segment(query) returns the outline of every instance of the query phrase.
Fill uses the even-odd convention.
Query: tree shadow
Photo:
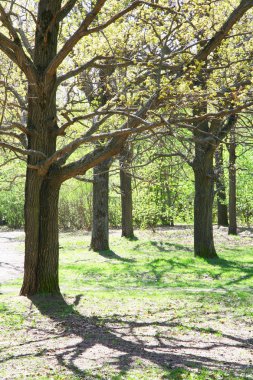
[[[120,256],[113,251],[111,250],[108,250],[104,251],[98,251],[98,254],[103,257],[108,259],[112,259],[124,262],[127,262],[132,263],[137,261],[133,259],[131,259],[125,258]]]
[[[174,320],[165,321],[143,322],[123,320],[122,315],[117,318],[110,317],[106,319],[102,319],[96,316],[89,317],[81,314],[73,308],[77,306],[82,296],[78,295],[72,305],[67,304],[62,296],[56,297],[35,296],[30,298],[34,306],[45,316],[49,318],[56,323],[60,330],[65,332],[66,337],[73,337],[78,338],[69,343],[68,339],[66,345],[54,354],[59,364],[69,370],[75,375],[81,376],[83,378],[96,379],[98,378],[95,373],[101,363],[101,357],[104,355],[106,363],[115,369],[121,374],[126,373],[132,368],[137,359],[165,369],[177,368],[181,367],[188,368],[205,368],[226,370],[238,372],[250,369],[247,365],[241,363],[240,360],[227,362],[213,357],[208,357],[207,352],[220,346],[220,343],[215,341],[196,347],[195,354],[186,352],[191,348],[189,340],[179,339],[167,335],[165,340],[158,336],[155,343],[144,341],[139,335],[135,337],[134,328],[149,326],[154,327],[158,325],[167,328],[175,326],[178,324]],[[237,341],[235,337],[226,336],[233,339],[232,343],[222,343],[223,346],[231,347],[231,345],[248,345],[248,341],[240,339]],[[91,350],[90,359],[94,365],[91,373],[86,367],[87,355]],[[197,349],[203,351],[201,355],[196,354]],[[122,324],[126,326],[122,333]],[[180,348],[184,349],[180,353]]]
[[[181,244],[171,243],[165,242],[161,242],[163,243],[156,241],[150,241],[151,245],[155,247],[160,251],[163,252],[161,251],[167,252],[171,252],[171,248],[173,248],[180,251],[193,252],[193,249]]]
[[[154,246],[158,251],[163,252],[174,252],[176,251],[193,252],[193,249],[184,245],[180,244],[164,242],[150,240],[149,242],[153,248]],[[145,248],[145,243],[139,243],[132,249],[136,251],[137,250],[143,249],[144,246]]]
[[[126,239],[128,241],[137,241],[140,239],[134,235],[129,237],[123,236],[121,236],[121,238]]]
[[[224,287],[231,285],[234,285],[239,283],[242,281],[249,279],[253,277],[253,266],[251,262],[243,262],[243,266],[240,262],[231,261],[221,258],[217,258],[213,259],[203,259],[210,265],[219,267],[225,271],[233,270],[237,271],[244,272],[244,274],[238,278],[228,281],[224,284]]]
[[[150,275],[154,275],[155,281],[150,281],[151,283],[155,283],[157,286],[157,283],[162,283],[162,278],[163,280],[164,275],[168,274],[174,271],[174,269],[179,269],[177,268],[185,269],[189,268],[189,264],[185,264],[174,259],[166,259],[161,258],[150,261],[147,265]],[[160,264],[162,263],[163,265]]]

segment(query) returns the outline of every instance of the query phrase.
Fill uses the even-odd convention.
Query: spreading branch
[[[13,62],[17,64],[27,77],[30,81],[35,82],[36,72],[33,64],[29,57],[25,53],[21,41],[17,32],[13,25],[9,14],[6,13],[2,5],[0,5],[0,20],[5,28],[7,29],[13,40],[7,37],[2,33],[0,33],[0,48]]]

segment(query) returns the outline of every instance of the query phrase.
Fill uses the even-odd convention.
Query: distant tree
[[[236,120],[235,120],[230,132],[230,140],[228,145],[229,153],[229,226],[228,233],[231,235],[237,235],[237,221],[236,194]]]
[[[93,216],[92,229],[91,248],[95,251],[102,251],[109,250],[109,189],[109,170],[111,163],[111,159],[104,161],[98,165],[94,167],[93,172]]]
[[[130,170],[129,170],[132,163],[132,154],[130,145],[125,145],[120,155],[119,164],[120,162],[120,182],[121,204],[121,218],[122,232],[122,236],[128,238],[134,238],[133,219],[133,210],[132,187],[132,179]]]
[[[216,184],[217,206],[217,220],[218,226],[221,226],[228,227],[228,210],[226,202],[226,194],[225,181],[224,172],[223,151],[223,145],[221,144],[217,149],[215,153],[215,170]]]

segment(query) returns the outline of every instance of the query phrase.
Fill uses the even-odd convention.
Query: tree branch
[[[94,20],[104,5],[106,1],[107,0],[97,0],[97,1],[92,11],[87,14],[84,20],[74,34],[70,37],[62,48],[51,62],[48,67],[46,71],[46,76],[51,76],[55,74],[57,69],[59,66],[72,50],[75,46],[81,39],[84,36],[88,34],[88,28],[90,25]]]
[[[251,0],[242,0],[237,8],[234,9],[234,10],[225,22],[220,29],[210,40],[200,52],[195,56],[194,61],[196,60],[198,61],[202,61],[206,60],[210,53],[214,51],[221,43],[233,27],[243,16],[249,9],[253,7],[253,1]]]
[[[57,86],[64,81],[77,75],[88,68],[93,67],[95,62],[99,60],[109,60],[114,58],[114,57],[96,56],[90,60],[86,62],[86,63],[75,69],[70,71],[67,73],[57,78]]]
[[[0,20],[2,21],[3,25],[8,31],[13,38],[13,41],[7,37],[2,33],[0,33],[0,48],[13,62],[17,64],[27,77],[31,81],[35,82],[36,72],[33,64],[29,57],[25,53],[23,49],[21,41],[17,32],[13,25],[9,15],[5,11],[2,5],[0,5]]]
[[[68,0],[66,3],[60,10],[56,15],[55,18],[55,22],[58,23],[59,23],[68,15],[75,5],[77,1],[78,0]]]
[[[140,125],[140,120],[143,120],[147,113],[150,109],[156,107],[159,102],[159,91],[152,96],[148,100],[135,115],[136,118],[132,117],[126,122],[122,125],[121,130],[127,129],[126,134],[124,131],[123,133],[113,137],[107,144],[101,152],[101,148],[97,149],[93,152],[88,154],[79,160],[64,166],[55,173],[59,178],[62,182],[72,177],[79,175],[83,175],[89,169],[95,166],[101,162],[119,153],[128,136],[132,133],[130,130],[133,131]],[[148,129],[147,124],[142,127]]]
[[[37,151],[29,149],[22,149],[12,145],[8,143],[2,142],[0,142],[0,147],[5,148],[14,152],[19,153],[23,155],[29,155],[38,157],[39,156],[45,159],[46,157],[46,155],[44,153]]]

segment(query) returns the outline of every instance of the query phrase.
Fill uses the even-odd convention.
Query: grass
[[[182,235],[173,236],[168,232],[156,235],[144,233],[139,233],[139,239],[130,241],[114,236],[111,240],[111,251],[96,253],[89,251],[89,239],[79,234],[64,234],[61,239],[60,284],[66,299],[57,300],[45,297],[30,300],[15,296],[21,280],[16,280],[4,285],[9,291],[0,296],[0,342],[0,379],[38,379],[73,380],[82,379],[139,380],[154,379],[190,380],[253,379],[253,374],[250,363],[244,365],[240,355],[245,355],[244,349],[249,349],[253,343],[252,336],[243,334],[251,331],[253,312],[253,247],[246,241],[231,238],[229,245],[222,240],[218,244],[220,258],[208,261],[194,258],[190,242]],[[215,346],[210,357],[208,349],[191,349],[199,343],[207,347],[211,342]],[[237,356],[228,365],[227,349]],[[217,348],[221,356],[215,354]]]

